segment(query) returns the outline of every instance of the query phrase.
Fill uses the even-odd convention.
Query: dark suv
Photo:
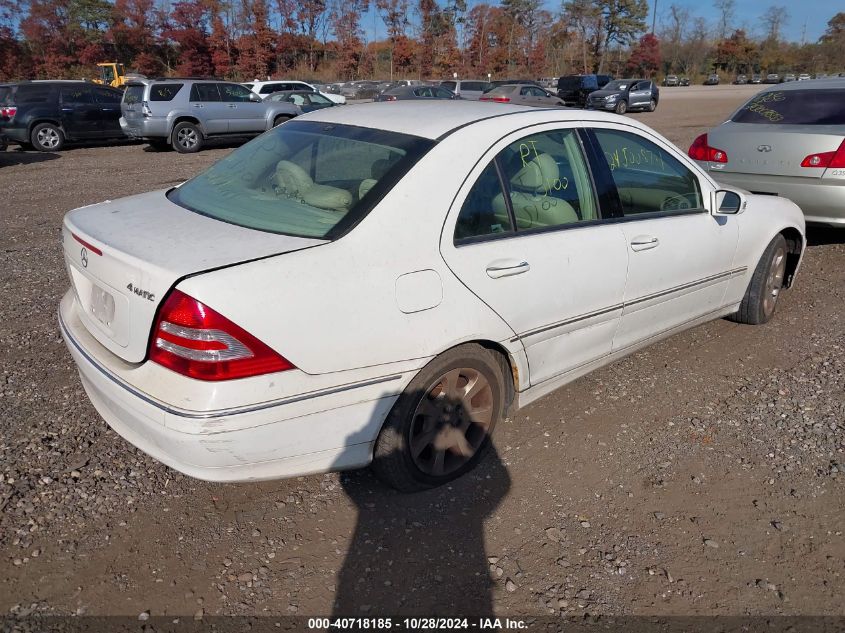
[[[597,75],[590,74],[586,75],[573,75],[563,76],[558,79],[557,88],[557,96],[563,100],[567,106],[585,107],[589,94],[604,87],[611,79],[609,75]]]
[[[0,130],[11,141],[26,147],[31,146],[40,151],[60,151],[67,142],[99,139],[125,138],[119,124],[121,92],[115,89],[82,81],[29,81],[6,85],[0,93]]]

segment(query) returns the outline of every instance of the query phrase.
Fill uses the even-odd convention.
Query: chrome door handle
[[[236,104],[228,104],[228,107],[231,108],[235,108],[237,107]]]
[[[494,279],[521,274],[530,270],[530,266],[527,261],[522,261],[516,264],[510,264],[495,262],[487,266],[486,272],[489,277]]]
[[[203,104],[199,103],[195,103],[194,102],[193,107],[198,108],[202,108],[203,106]]]
[[[657,237],[649,236],[639,236],[632,239],[630,244],[633,251],[641,251],[655,248],[659,245],[659,241]]]

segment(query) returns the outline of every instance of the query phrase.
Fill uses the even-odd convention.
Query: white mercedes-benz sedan
[[[264,134],[178,187],[76,209],[64,217],[63,245],[72,287],[60,302],[59,325],[92,403],[108,424],[128,441],[173,468],[204,480],[228,481],[267,479],[366,466],[400,490],[415,490],[442,484],[471,469],[483,457],[496,423],[510,412],[593,370],[670,334],[725,315],[746,324],[766,323],[774,313],[781,289],[791,286],[806,246],[803,213],[789,200],[723,188],[666,139],[638,122],[609,113],[457,102],[402,102],[327,109],[297,118]]]

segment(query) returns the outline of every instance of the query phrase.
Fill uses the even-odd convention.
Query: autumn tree
[[[641,37],[638,43],[633,49],[627,62],[626,69],[629,74],[638,76],[651,78],[656,75],[661,65],[662,60],[659,40],[652,32]]]
[[[845,12],[839,12],[830,19],[827,24],[827,28],[820,40],[821,48],[823,55],[832,60],[841,60],[845,59]]]
[[[175,44],[176,58],[176,72],[181,75],[190,76],[207,76],[213,74],[213,69],[207,29],[208,19],[208,11],[206,3],[202,0],[181,0],[174,4],[168,15],[163,20],[162,36]]]
[[[114,60],[128,65],[132,69],[146,75],[155,75],[161,73],[163,66],[161,62],[158,39],[155,24],[154,0],[116,0],[113,9],[112,25],[107,34],[116,54]]]
[[[332,30],[336,38],[338,55],[337,64],[337,74],[344,78],[354,78],[358,75],[360,62],[362,57],[362,32],[360,24],[361,15],[366,9],[368,5],[366,0],[340,0],[333,6],[330,19]]]
[[[242,17],[244,28],[244,34],[236,41],[239,52],[237,67],[240,74],[245,77],[263,79],[269,76],[273,69],[271,63],[274,58],[274,41],[277,37],[268,26],[268,8],[266,0],[242,0]]]
[[[755,66],[758,56],[758,46],[748,38],[744,30],[740,29],[735,31],[730,37],[717,42],[715,50],[715,63],[720,67],[728,71],[746,72]]]

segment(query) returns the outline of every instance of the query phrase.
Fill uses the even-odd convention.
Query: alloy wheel
[[[39,144],[43,147],[49,149],[55,149],[60,143],[59,131],[51,127],[46,127],[38,130],[36,137]]]
[[[491,385],[481,372],[467,368],[458,368],[447,372],[435,381],[422,397],[414,412],[410,427],[409,448],[414,463],[424,474],[440,477],[458,470],[474,456],[492,430],[493,424],[494,395]]]
[[[786,252],[784,247],[780,246],[775,252],[772,258],[767,275],[764,292],[763,303],[763,308],[766,315],[769,316],[774,312],[775,307],[784,279],[786,259]]]
[[[189,128],[182,128],[177,135],[177,143],[186,149],[190,149],[196,146],[198,142],[198,139],[196,130]]]

